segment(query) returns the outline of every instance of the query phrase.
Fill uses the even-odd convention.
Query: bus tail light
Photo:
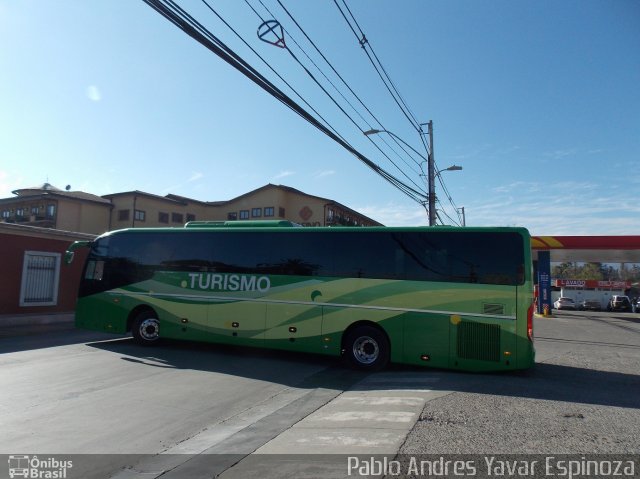
[[[532,302],[527,312],[527,335],[529,339],[529,340],[533,342],[534,338],[533,337],[533,321],[535,302]]]

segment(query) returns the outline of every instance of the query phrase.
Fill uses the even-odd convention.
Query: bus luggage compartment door
[[[264,344],[265,323],[266,305],[260,302],[236,301],[221,301],[211,303],[208,308],[208,321],[210,330],[215,337],[215,342],[260,347]]]
[[[265,346],[269,348],[319,353],[322,347],[321,329],[322,321],[322,305],[309,305],[299,304],[277,303],[267,305],[265,340]]]

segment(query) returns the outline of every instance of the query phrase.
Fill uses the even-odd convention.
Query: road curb
[[[63,313],[37,314],[26,314],[4,315],[0,315],[0,328],[7,326],[21,326],[44,325],[51,324],[74,323],[75,312],[65,312]]]

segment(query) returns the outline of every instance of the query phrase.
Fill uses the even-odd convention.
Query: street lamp
[[[427,125],[428,129],[429,139],[427,153],[429,157],[426,157],[398,136],[389,130],[371,129],[363,132],[364,136],[368,136],[380,133],[386,133],[397,139],[424,160],[427,164],[428,208],[429,226],[435,225],[436,215],[435,202],[436,198],[435,193],[435,177],[443,171],[457,171],[462,170],[462,166],[454,165],[436,172],[435,173],[433,149],[433,121],[421,125]],[[423,135],[422,128],[420,128],[420,134]]]
[[[427,151],[429,157],[426,157],[394,133],[388,130],[371,129],[363,132],[364,136],[368,136],[384,132],[395,138],[414,152],[427,163],[427,178],[428,194],[427,201],[428,207],[427,211],[429,216],[429,226],[433,226],[435,223],[435,205],[434,182],[435,177],[433,167],[434,164],[432,155]],[[430,121],[428,125],[432,125]]]
[[[454,165],[448,167],[438,171],[436,174],[439,175],[441,172],[446,171],[459,171],[463,169],[462,166]]]

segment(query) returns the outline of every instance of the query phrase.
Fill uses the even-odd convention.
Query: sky
[[[12,190],[47,183],[100,195],[135,190],[161,195],[172,193],[204,201],[228,200],[272,182],[337,201],[386,225],[427,225],[426,208],[392,185],[343,148],[139,0],[0,0],[0,198],[12,197]],[[463,166],[461,171],[442,171],[436,184],[439,217],[447,224],[459,223],[462,206],[467,226],[525,226],[535,235],[640,235],[640,2],[581,0],[345,0],[369,44],[418,123],[433,121],[433,151],[438,171],[453,165]],[[391,141],[395,136],[426,157],[418,131],[400,110],[336,5],[346,11],[342,0],[280,0],[303,30],[299,29],[276,0],[208,0],[175,0],[225,44],[307,110],[311,107],[356,150],[415,189],[426,189],[422,158],[405,154]],[[261,41],[256,33],[263,20],[276,18],[285,29],[286,50]],[[342,112],[294,59],[294,54],[311,72],[353,120]],[[306,33],[348,85],[341,82],[305,37]],[[214,14],[213,9],[265,60],[259,58]],[[297,97],[266,65],[265,61],[301,96]],[[348,89],[352,89],[377,120],[373,120]],[[366,138],[362,132],[372,128],[388,130]]]

